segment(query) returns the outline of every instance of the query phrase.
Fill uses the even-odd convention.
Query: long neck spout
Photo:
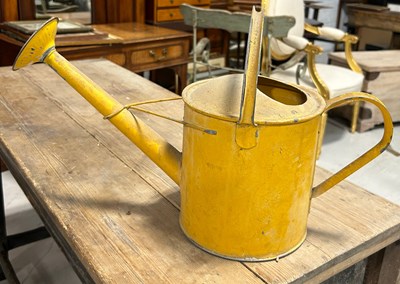
[[[14,70],[18,69],[35,62],[45,62],[54,70],[82,96],[100,112],[104,117],[119,112],[108,119],[115,126],[140,149],[170,177],[178,184],[180,183],[180,175],[182,154],[156,132],[137,117],[127,110],[115,99],[107,93],[99,86],[70,63],[54,49],[54,38],[56,33],[57,19],[49,21],[28,40],[18,56],[14,65]]]
[[[156,132],[129,111],[125,109],[109,119],[111,123],[115,126],[139,148],[169,176],[179,185],[180,180],[181,154],[177,149],[167,142]],[[48,54],[44,61],[49,65],[65,80],[104,116],[109,115],[123,109],[123,105],[121,104],[85,75],[81,72],[55,50]]]

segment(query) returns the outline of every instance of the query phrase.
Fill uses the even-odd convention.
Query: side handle
[[[364,101],[371,103],[378,107],[382,114],[384,122],[384,132],[380,141],[373,147],[358,158],[333,175],[323,182],[312,189],[312,198],[317,197],[322,194],[341,181],[365,165],[386,150],[391,141],[393,132],[393,123],[389,112],[381,101],[375,96],[360,92],[354,92],[342,95],[327,101],[327,106],[325,111],[348,104]]]

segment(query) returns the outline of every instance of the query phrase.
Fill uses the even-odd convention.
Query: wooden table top
[[[192,39],[192,34],[181,31],[135,22],[128,22],[124,23],[116,23],[91,25],[93,32],[77,33],[57,34],[56,39],[56,47],[72,47],[103,45],[126,45],[135,43],[139,44],[151,41],[160,41],[168,39]],[[0,29],[4,31],[0,35],[3,39],[19,46],[22,46],[29,36],[9,27],[9,26],[0,23]]]
[[[355,4],[351,5],[347,4],[348,25],[354,27],[366,27],[378,29],[386,30],[398,33],[400,32],[400,13],[396,11],[390,11],[387,7],[383,6],[372,5],[372,6],[382,10],[372,10],[370,5],[364,5],[364,8],[360,7]],[[366,6],[370,6],[369,9],[365,9]]]
[[[188,38],[192,38],[192,34],[177,30],[164,28],[159,26],[144,24],[136,22],[130,22],[128,23],[119,23],[103,24],[91,25],[95,30],[108,33],[113,38],[121,39],[121,43],[126,44],[149,41],[150,40],[162,40],[167,39]]]
[[[277,261],[246,263],[227,260],[211,255],[194,246],[184,235],[179,227],[179,189],[171,180],[54,72],[42,63],[14,72],[8,66],[0,69],[0,154],[16,177],[27,196],[44,221],[47,227],[64,251],[83,281],[103,283],[256,283],[319,282],[363,259],[400,238],[400,208],[348,182],[343,182],[312,202],[306,241],[299,249],[290,255]],[[176,96],[170,92],[131,72],[105,60],[75,61],[76,66],[123,103]],[[142,114],[138,114],[178,148],[181,147],[182,127],[172,122]],[[151,109],[178,118],[182,118],[183,106],[182,100],[151,105]],[[317,167],[316,183],[325,178],[330,174]]]
[[[352,52],[353,55],[356,61],[364,71],[369,72],[383,72],[400,71],[400,64],[398,60],[400,54],[400,50],[379,50],[377,51],[356,51]],[[344,52],[332,52],[327,55],[330,59],[345,63],[346,61]]]

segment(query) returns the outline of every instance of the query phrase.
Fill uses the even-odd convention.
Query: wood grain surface
[[[400,50],[380,50],[378,51],[356,51],[352,52],[354,58],[363,70],[367,72],[385,72],[400,71],[400,64],[397,59],[400,55]],[[328,55],[331,60],[342,63],[346,63],[345,52],[332,52]]]
[[[111,283],[292,283],[320,282],[394,242],[400,238],[400,212],[398,207],[348,182],[343,182],[312,202],[306,241],[296,252],[277,261],[250,263],[244,263],[222,259],[204,252],[192,244],[183,234],[179,227],[179,188],[168,177],[86,102],[65,82],[47,66],[39,63],[14,73],[9,66],[0,69],[0,154],[18,180],[26,194],[84,282]],[[105,60],[88,60],[72,62],[123,104],[138,101],[176,96],[170,92],[131,72]],[[137,113],[177,148],[181,148],[182,126],[160,118]],[[183,102],[175,101],[148,106],[148,108],[179,119],[183,114]],[[316,182],[320,182],[331,174],[317,167]]]

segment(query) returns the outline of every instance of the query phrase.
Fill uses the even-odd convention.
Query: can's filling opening
[[[302,92],[294,91],[288,89],[278,88],[271,87],[270,85],[258,84],[257,88],[264,94],[274,100],[280,103],[287,105],[300,105],[304,104],[307,100],[307,96],[303,93]]]

